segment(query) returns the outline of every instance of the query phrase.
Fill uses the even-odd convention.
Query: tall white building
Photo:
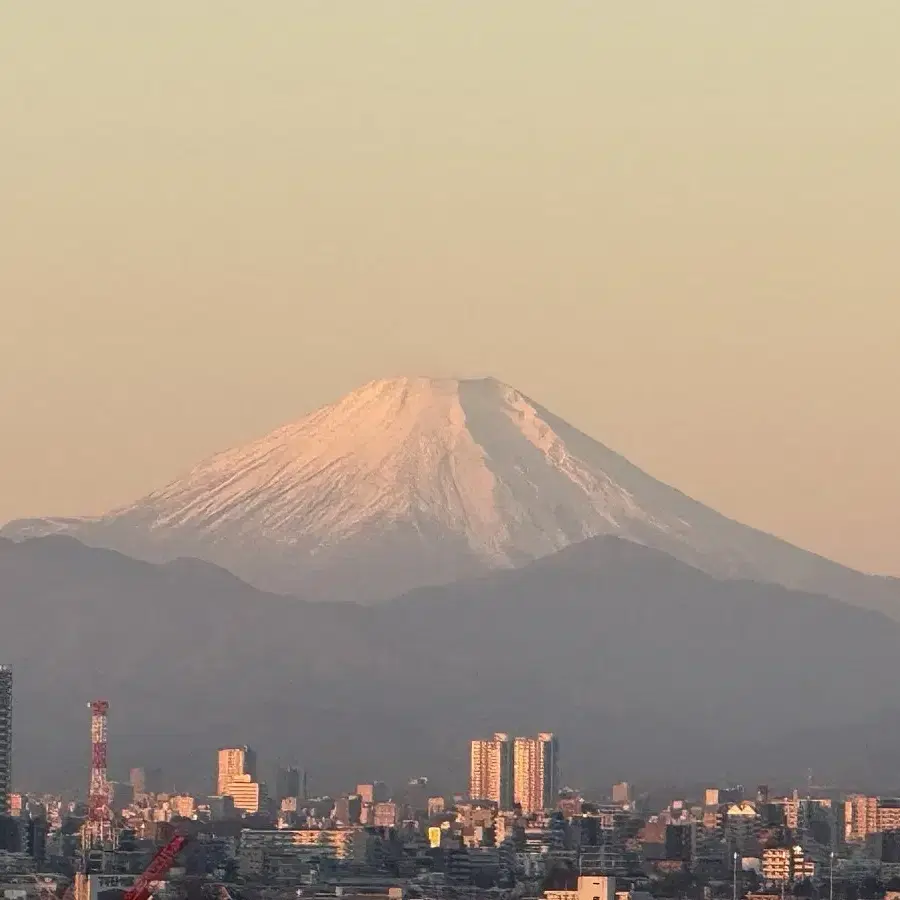
[[[471,799],[492,801],[501,809],[511,809],[513,804],[513,745],[508,734],[498,732],[489,740],[474,740],[471,744],[470,777],[469,795]]]
[[[256,754],[250,747],[223,748],[218,751],[217,770],[217,796],[231,796],[234,800],[235,808],[252,813],[258,812],[260,803],[260,787],[256,780]]]
[[[551,733],[541,733],[536,737],[519,737],[515,739],[513,751],[514,789],[514,802],[521,806],[523,813],[530,813],[552,808],[556,805],[559,781],[558,762],[558,739]]]
[[[556,805],[559,785],[558,764],[558,739],[551,733],[542,733],[534,737],[517,737],[512,740],[508,734],[497,732],[491,740],[472,740],[469,795],[472,799],[493,801],[502,810],[512,809],[513,805],[520,805],[523,812],[530,813],[552,808]]]

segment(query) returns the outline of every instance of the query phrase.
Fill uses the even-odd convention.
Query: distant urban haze
[[[164,484],[216,450],[244,443],[375,378],[401,374],[496,375],[658,477],[728,515],[863,570],[900,574],[900,421],[896,413],[900,336],[900,194],[897,41],[900,7],[887,2],[577,4],[540,2],[340,4],[272,0],[263,7],[201,2],[141,7],[88,0],[69,6],[9,5],[0,14],[0,58],[15,77],[1,78],[0,220],[0,518],[101,513]]]

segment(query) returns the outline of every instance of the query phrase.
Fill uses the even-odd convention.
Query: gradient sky
[[[80,2],[6,4],[0,15],[0,517],[98,512],[157,487],[214,450],[244,441],[374,378],[394,374],[493,374],[522,390],[656,475],[734,517],[856,566],[900,575],[900,161],[900,3],[762,0],[752,3],[529,0],[403,0]]]

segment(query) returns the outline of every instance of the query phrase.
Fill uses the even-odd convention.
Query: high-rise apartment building
[[[471,742],[470,777],[469,797],[475,800],[486,800],[496,803],[501,810],[512,809],[514,799],[513,784],[513,744],[508,734],[498,732],[489,740],[475,740]]]
[[[557,799],[559,778],[558,759],[558,739],[551,733],[541,733],[535,738],[516,737],[513,747],[513,768],[514,802],[521,806],[523,813],[530,813],[554,807]]]
[[[11,777],[12,749],[12,669],[8,666],[0,665],[0,815],[9,815],[10,807]]]
[[[228,788],[231,782],[236,779],[247,784],[241,776],[249,776],[248,782],[256,782],[256,754],[251,748],[244,746],[232,748],[223,748],[218,751],[217,782],[216,794],[222,796],[230,794]]]
[[[511,810],[515,804],[521,806],[523,812],[528,813],[555,808],[559,789],[558,758],[558,739],[551,733],[541,733],[535,737],[517,737],[512,740],[508,734],[498,732],[489,740],[473,740],[471,745],[469,797],[473,800],[486,800],[496,803],[501,810]]]
[[[858,843],[866,840],[870,835],[900,830],[900,799],[884,799],[874,796],[854,794],[846,798],[843,809],[844,819],[844,836],[846,841]]]

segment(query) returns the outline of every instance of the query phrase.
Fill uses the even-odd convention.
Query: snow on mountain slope
[[[242,448],[227,451],[199,465],[183,479],[114,514],[117,519],[140,521],[150,533],[178,530],[202,533],[212,540],[264,539],[284,547],[301,546],[316,554],[366,533],[409,526],[422,535],[438,533],[454,538],[488,567],[505,566],[544,555],[599,533],[639,534],[649,528],[672,533],[685,530],[684,523],[643,510],[631,494],[601,471],[572,455],[526,397],[492,379],[466,381],[401,378],[370,383],[343,399]]]
[[[151,530],[200,529],[210,535],[255,535],[289,545],[312,539],[321,546],[339,543],[369,527],[388,527],[395,523],[431,520],[454,533],[464,534],[474,551],[491,556],[502,553],[503,520],[492,499],[495,483],[481,451],[466,429],[465,418],[454,383],[403,380],[373,383],[339,401],[240,449],[227,451],[198,466],[184,478],[118,514],[142,516]]]
[[[515,566],[591,536],[613,534],[656,547],[717,575],[750,577],[847,596],[862,604],[883,608],[896,595],[884,579],[870,579],[729,520],[655,480],[510,387],[492,379],[399,378],[372,382],[334,403],[245,446],[225,451],[198,465],[184,477],[130,505],[92,520],[31,520],[7,525],[2,534],[18,538],[47,532],[71,534],[89,543],[152,559],[195,556],[220,564],[264,588],[331,598],[380,599],[421,584],[438,583],[500,567]]]

